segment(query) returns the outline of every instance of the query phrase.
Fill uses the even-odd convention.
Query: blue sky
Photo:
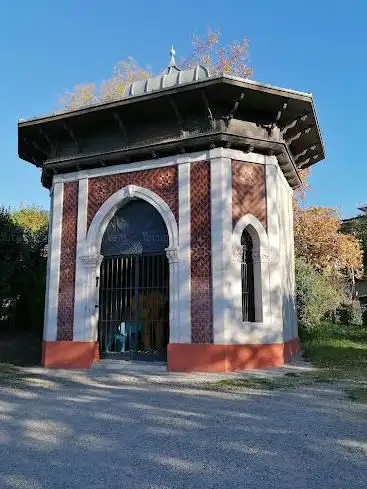
[[[0,0],[0,204],[15,207],[22,203],[48,207],[48,193],[40,184],[40,171],[17,158],[17,120],[48,112],[58,108],[58,98],[77,83],[92,81],[98,82],[109,77],[114,63],[131,55],[143,65],[150,65],[155,72],[165,69],[168,59],[168,50],[173,43],[178,57],[190,53],[192,35],[205,33],[208,25],[221,28],[224,42],[245,37],[250,40],[250,56],[255,80],[297,90],[313,93],[328,158],[313,167],[308,204],[338,208],[344,216],[355,215],[357,203],[367,201],[367,163],[365,153],[367,98],[367,54],[367,2],[363,0],[338,1],[332,0],[309,0],[305,2],[293,0],[202,0],[178,2],[173,0],[139,1],[107,0]]]

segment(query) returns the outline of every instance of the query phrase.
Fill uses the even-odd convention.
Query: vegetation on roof
[[[192,51],[188,56],[181,59],[178,66],[182,69],[188,69],[198,65],[204,65],[213,73],[219,72],[245,78],[249,78],[253,73],[253,69],[249,63],[249,42],[247,38],[237,41],[232,41],[226,44],[221,43],[221,31],[209,28],[207,34],[202,36],[195,36],[192,41]],[[64,94],[59,100],[62,110],[72,110],[87,107],[97,103],[113,101],[123,98],[127,87],[135,81],[146,80],[156,75],[149,67],[142,67],[133,57],[129,57],[125,60],[118,61],[113,68],[111,77],[102,82],[98,87],[94,82],[76,84],[71,91]]]

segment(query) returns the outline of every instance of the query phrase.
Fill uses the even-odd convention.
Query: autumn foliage
[[[233,41],[224,46],[221,42],[221,32],[218,30],[212,30],[210,27],[206,36],[195,36],[192,42],[193,52],[189,58],[183,58],[179,64],[184,68],[189,68],[198,65],[205,65],[213,73],[222,73],[245,78],[249,78],[253,73],[253,69],[249,64],[249,41],[245,38],[239,41]]]
[[[179,67],[185,69],[201,64],[207,66],[214,74],[219,72],[247,78],[252,75],[253,69],[249,66],[248,55],[249,44],[247,38],[239,41],[232,41],[227,44],[221,43],[221,31],[209,28],[206,35],[193,37],[192,46],[192,53],[187,57],[181,59]],[[123,98],[128,85],[135,81],[147,79],[155,75],[149,68],[143,68],[134,58],[130,57],[126,60],[119,61],[113,68],[112,76],[106,80],[98,87],[93,83],[77,84],[71,91],[64,94],[59,101],[63,109],[72,110],[88,106],[95,103],[112,101]]]
[[[23,229],[23,233],[25,232],[38,233],[36,232],[47,230],[48,224],[48,212],[40,207],[32,206],[26,207],[21,207],[11,213],[11,217],[15,224],[19,226]]]
[[[319,323],[326,313],[335,318],[342,317],[341,311],[354,309],[358,301],[354,301],[354,279],[363,277],[363,253],[361,243],[354,233],[348,233],[343,229],[339,213],[336,209],[320,207],[303,208],[306,193],[310,186],[308,178],[309,170],[301,170],[300,175],[304,186],[296,192],[293,204],[294,216],[294,235],[296,262],[297,303],[297,312],[299,324],[305,329],[311,329]]]
[[[361,269],[363,256],[360,244],[354,235],[341,233],[341,222],[340,217],[335,209],[318,207],[312,207],[305,209],[296,208],[294,215],[295,253],[313,265],[316,270],[330,275],[334,273],[339,274],[351,269],[357,270]]]

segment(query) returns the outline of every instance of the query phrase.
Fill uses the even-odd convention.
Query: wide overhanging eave
[[[38,116],[17,122],[19,127],[24,127],[28,125],[41,124],[46,122],[64,118],[65,117],[70,118],[111,108],[115,108],[132,103],[136,103],[159,97],[163,97],[169,94],[179,93],[180,91],[191,90],[197,88],[204,88],[211,85],[226,84],[234,85],[247,90],[261,92],[265,94],[271,95],[303,101],[312,102],[312,95],[307,93],[278,87],[266,84],[225,74],[221,74],[204,80],[198,80],[171,87],[164,88],[142,95],[135,95],[116,100],[91,104],[86,107],[64,110],[42,116]]]
[[[207,104],[206,110],[210,113],[217,110],[216,104],[226,103],[230,107],[240,100],[240,109],[237,115],[238,119],[246,120],[247,114],[254,110],[262,114],[267,120],[258,122],[260,126],[269,128],[270,134],[274,127],[278,127],[284,140],[285,150],[278,153],[287,154],[296,174],[298,168],[305,168],[323,159],[325,154],[314,105],[311,95],[261,84],[228,76],[219,76],[146,94],[75,110],[37,119],[19,122],[18,128],[19,136],[19,156],[35,165],[50,168],[51,160],[51,148],[57,146],[59,136],[67,137],[75,153],[63,159],[68,169],[70,161],[83,161],[89,164],[90,156],[82,154],[79,147],[78,134],[74,132],[74,124],[81,124],[87,128],[92,124],[103,127],[105,119],[114,119],[120,130],[122,141],[131,128],[124,127],[123,118],[126,110],[134,110],[138,116],[140,112],[144,117],[151,101],[163,107],[170,105],[175,110],[175,105],[186,98],[201,95],[203,106]],[[160,121],[160,110],[150,114],[153,125]],[[137,158],[147,158],[142,144],[140,154],[134,149]],[[188,137],[184,146],[189,147],[193,138]],[[160,152],[160,147],[165,145],[154,145]],[[122,152],[126,155],[130,150]],[[181,114],[176,113],[178,119]],[[52,164],[56,164],[55,158]],[[247,144],[244,140],[242,145]]]

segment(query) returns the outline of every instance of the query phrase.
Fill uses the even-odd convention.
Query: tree
[[[25,253],[22,236],[22,231],[18,225],[11,219],[10,211],[4,208],[0,208],[0,322],[1,326],[10,324],[13,318],[19,295],[18,285],[21,277],[21,270],[24,259]]]
[[[305,200],[306,193],[310,188],[309,178],[310,174],[309,168],[299,171],[303,186],[297,190],[293,202],[295,252],[296,256],[312,264],[316,270],[329,276],[338,281],[351,271],[360,275],[363,271],[363,251],[360,242],[353,233],[343,232],[342,222],[339,213],[336,209],[311,206],[307,208],[301,207]]]
[[[340,275],[352,269],[361,271],[363,262],[363,253],[359,242],[355,236],[351,234],[345,234],[341,232],[341,221],[337,210],[328,208],[309,207],[305,209],[296,208],[294,215],[295,252],[297,256],[302,258],[313,265],[315,269],[325,274],[332,275]]]
[[[336,319],[343,316],[342,311],[356,311],[361,306],[354,301],[354,277],[363,275],[363,253],[360,242],[353,233],[342,232],[342,223],[337,209],[317,207],[302,208],[299,204],[304,200],[306,191],[310,188],[308,179],[310,171],[304,170],[299,173],[303,182],[303,187],[296,192],[293,204],[294,216],[294,234],[296,261],[297,311],[299,323],[305,330],[317,325],[327,312]],[[338,303],[343,302],[341,308],[337,309]]]
[[[239,41],[232,41],[226,45],[220,43],[221,33],[218,29],[212,30],[209,26],[207,36],[195,36],[192,42],[193,50],[191,56],[187,58],[183,58],[180,64],[185,68],[193,67],[199,64],[207,66],[213,73],[222,73],[245,78],[249,78],[253,73],[253,69],[249,64],[249,41],[245,38]]]
[[[4,326],[40,333],[42,329],[44,304],[47,251],[48,223],[48,215],[46,211],[33,206],[21,208],[13,212],[5,209],[0,209],[0,324]]]
[[[102,82],[98,95],[98,99],[102,101],[112,101],[123,97],[128,86],[135,81],[145,80],[151,77],[152,73],[147,69],[142,68],[135,59],[130,56],[127,60],[118,62],[113,69],[113,74],[112,78]]]
[[[342,299],[342,295],[332,283],[323,274],[318,272],[310,263],[301,258],[296,258],[295,263],[297,306],[297,313],[299,324],[302,328],[308,331],[318,325],[327,313],[334,312],[339,305]]]
[[[45,291],[47,258],[48,226],[48,212],[36,206],[30,206],[28,207],[23,207],[11,213],[11,217],[13,221],[19,228],[22,235],[23,251],[23,258],[20,268],[20,275],[17,284],[18,297],[15,315],[15,321],[18,328],[25,329],[38,333],[42,331],[43,321]]]
[[[85,107],[98,102],[98,98],[96,96],[96,87],[94,83],[82,83],[74,86],[71,92],[66,92],[60,99],[60,104],[63,108],[63,110],[72,110]]]
[[[25,231],[35,233],[48,227],[48,212],[41,208],[34,206],[28,207],[22,207],[15,211],[11,212],[11,217],[13,221],[17,224]]]
[[[221,72],[247,78],[251,76],[253,71],[249,64],[248,53],[249,43],[246,38],[239,41],[233,41],[227,44],[222,44],[220,31],[209,28],[206,36],[195,36],[192,42],[193,49],[191,55],[181,60],[180,67],[189,68],[203,63],[214,73]],[[130,57],[126,60],[119,61],[114,67],[111,78],[104,80],[99,88],[93,83],[78,84],[71,91],[64,94],[60,99],[60,103],[64,110],[72,110],[88,106],[95,103],[112,101],[124,97],[127,86],[135,81],[147,79],[154,75],[149,68],[143,68],[134,58]]]

